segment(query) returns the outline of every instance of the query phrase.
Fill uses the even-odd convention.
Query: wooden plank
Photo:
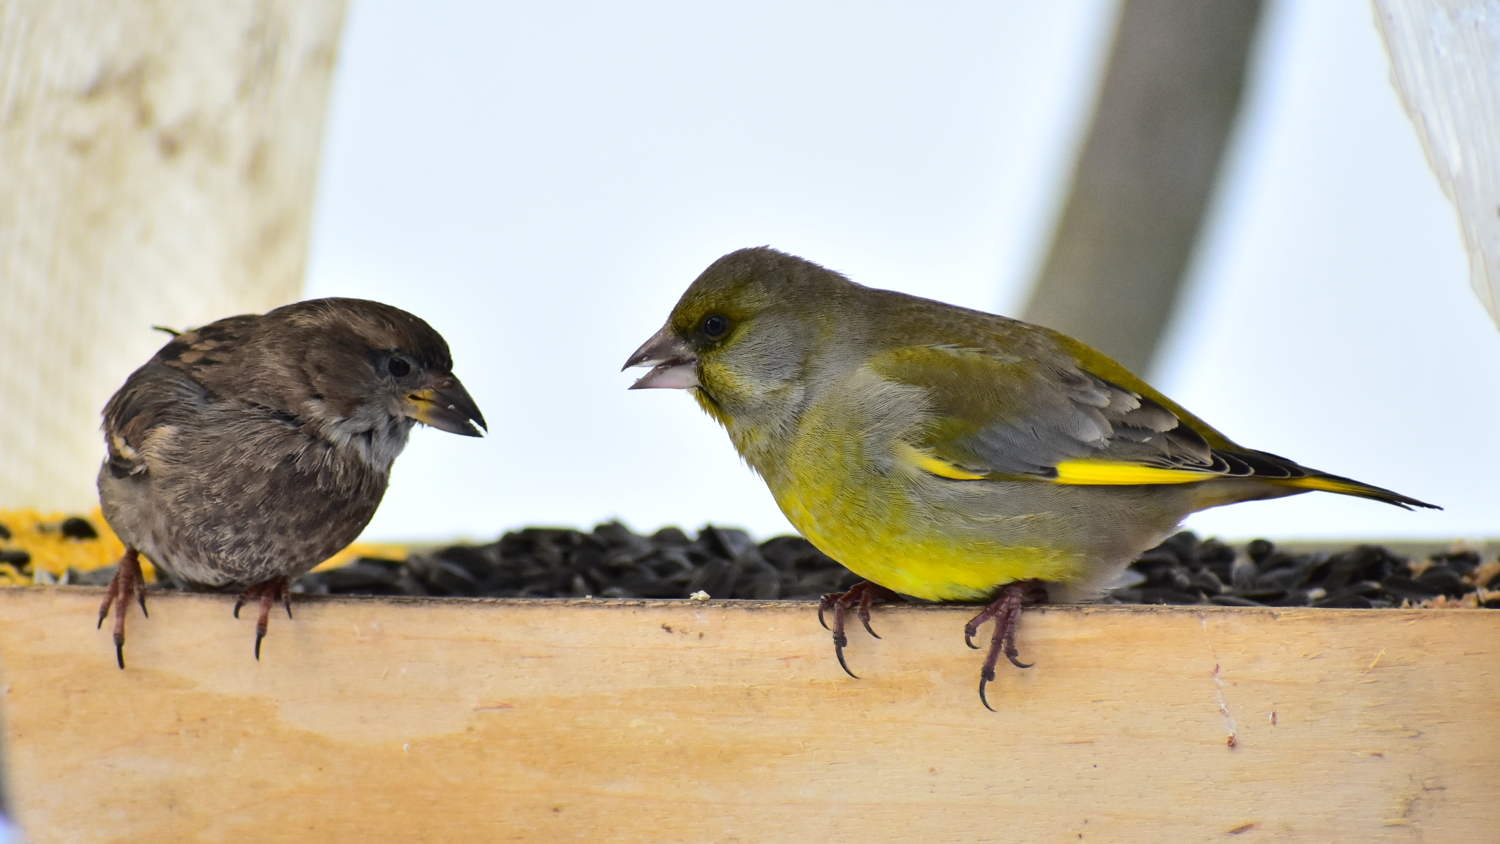
[[[961,628],[973,610],[951,607],[880,608],[874,620],[882,641],[853,633],[850,661],[863,680],[843,676],[808,603],[303,599],[294,621],[275,617],[261,663],[251,658],[252,622],[232,619],[226,596],[154,595],[149,620],[132,615],[126,671],[115,669],[108,632],[93,629],[99,590],[78,588],[0,589],[0,654],[8,760],[18,819],[34,841],[795,841],[1343,841],[1488,840],[1500,823],[1500,742],[1493,727],[1500,710],[1500,612],[1063,606],[1028,612],[1019,639],[1032,670],[1003,669],[990,695],[999,712],[984,711],[975,694],[980,655],[964,647]]]

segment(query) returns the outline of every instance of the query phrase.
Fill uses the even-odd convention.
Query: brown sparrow
[[[233,316],[176,336],[131,376],[103,409],[108,454],[97,479],[103,515],[127,548],[100,608],[99,626],[115,606],[114,638],[119,666],[123,668],[124,614],[133,596],[146,611],[139,553],[188,589],[241,592],[234,613],[249,599],[260,602],[255,648],[257,660],[272,604],[281,599],[290,618],[289,583],[353,541],[373,516],[387,486],[391,468],[416,421],[461,436],[480,436],[485,423],[479,409],[454,375],[447,342],[425,322],[405,311],[373,301],[333,298],[294,303],[260,315]]]

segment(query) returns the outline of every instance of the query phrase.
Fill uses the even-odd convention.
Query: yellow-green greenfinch
[[[1319,490],[1364,497],[1409,508],[1434,505],[1237,445],[1106,356],[1067,336],[1043,327],[891,291],[868,288],[801,258],[764,247],[731,252],[708,267],[684,293],[662,329],[631,355],[625,367],[652,366],[631,388],[689,388],[703,409],[725,427],[739,454],[766,482],[786,518],[813,544],[866,580],[845,593],[826,596],[820,610],[833,609],[835,650],[844,669],[844,616],[852,606],[868,630],[871,601],[907,595],[927,600],[991,602],[965,627],[968,642],[987,620],[996,622],[979,687],[982,702],[1001,652],[1019,667],[1014,633],[1023,603],[1051,598],[1087,600],[1101,595],[1124,566],[1172,533],[1186,515],[1210,507]]]

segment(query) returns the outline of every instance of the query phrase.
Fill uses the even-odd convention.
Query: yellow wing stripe
[[[1207,481],[1221,476],[1215,473],[1189,470],[1165,469],[1125,463],[1081,459],[1060,462],[1056,467],[1057,475],[1052,482],[1067,485],[1133,485],[1189,483]],[[987,478],[988,474],[971,471],[901,441],[898,445],[899,456],[912,466],[935,476],[956,480],[979,480]],[[1307,487],[1334,491],[1343,491],[1342,485],[1331,484]]]
[[[1051,482],[1064,485],[1150,485],[1196,483],[1222,478],[1220,473],[1183,469],[1169,469],[1102,460],[1078,459],[1058,462],[1055,475]],[[904,442],[896,441],[897,456],[912,467],[935,476],[955,480],[980,480],[988,478],[999,480],[1024,480],[1024,478],[974,472]],[[1289,487],[1365,497],[1385,501],[1405,501],[1402,497],[1384,490],[1348,480],[1316,475],[1296,478],[1254,478],[1266,482]]]
[[[1058,462],[1056,468],[1057,476],[1052,480],[1056,483],[1070,485],[1132,485],[1194,483],[1222,477],[1216,473],[1178,469],[1167,469],[1124,463],[1083,459]]]
[[[898,440],[896,444],[898,457],[923,471],[940,477],[957,480],[976,480],[986,478],[985,474],[971,472],[909,444]]]

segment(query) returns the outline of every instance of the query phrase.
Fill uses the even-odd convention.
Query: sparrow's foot
[[[965,629],[966,644],[971,648],[978,649],[973,640],[982,624],[994,620],[994,626],[990,647],[982,668],[979,692],[983,706],[993,711],[986,698],[986,685],[996,679],[996,665],[1002,652],[1012,664],[1019,668],[1030,668],[1031,664],[1020,662],[1015,641],[1019,618],[1024,605],[1045,603],[1048,598],[1046,590],[1038,580],[1023,580],[1009,583],[1001,590],[999,597],[966,624]]]
[[[256,627],[255,658],[259,661],[261,644],[267,633],[269,616],[272,605],[278,600],[282,602],[289,619],[292,619],[289,580],[285,577],[278,577],[252,586],[239,596],[233,610],[234,616],[238,619],[240,609],[249,601],[258,601],[260,607]]]
[[[845,631],[845,619],[850,606],[856,606],[856,614],[869,634],[876,639],[882,638],[873,631],[870,622],[870,610],[874,601],[906,603],[906,599],[894,591],[867,581],[862,581],[843,593],[830,593],[823,595],[819,605],[818,614],[819,621],[825,629],[831,629],[839,663],[849,676],[858,679],[849,668],[845,660],[844,649],[848,643]],[[828,609],[833,609],[833,627],[829,628],[824,616]]]
[[[145,601],[145,584],[137,549],[127,548],[108,587],[100,607],[97,628],[102,628],[102,623],[108,615],[113,603],[115,611],[113,634],[119,668],[124,670],[123,650],[124,640],[125,616],[131,597],[136,598],[144,616],[149,617]]]

